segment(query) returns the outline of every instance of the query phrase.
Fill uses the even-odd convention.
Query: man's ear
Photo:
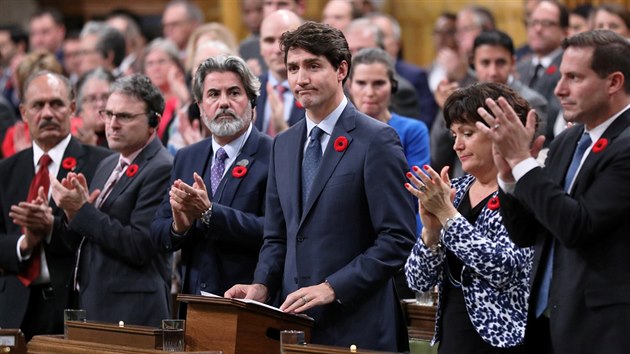
[[[625,83],[625,78],[624,76],[621,72],[617,71],[610,74],[609,75],[610,82],[609,87],[609,94],[612,94],[625,89],[624,87]]]
[[[349,73],[348,70],[348,65],[347,61],[343,60],[339,65],[338,70],[337,68],[338,81],[341,82],[347,77]]]

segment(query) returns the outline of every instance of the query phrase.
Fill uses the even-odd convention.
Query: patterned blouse
[[[515,346],[523,342],[527,317],[529,290],[529,282],[533,253],[532,248],[519,248],[512,243],[504,226],[497,205],[491,209],[486,205],[481,212],[475,224],[471,224],[463,217],[456,218],[449,228],[441,232],[441,247],[435,254],[424,245],[421,238],[418,239],[405,266],[407,281],[411,289],[418,291],[427,291],[438,285],[439,292],[437,317],[432,345],[440,338],[441,303],[443,295],[443,282],[448,281],[443,274],[447,255],[444,249],[448,249],[462,261],[464,265],[461,273],[461,285],[468,314],[474,327],[484,341],[496,347],[505,348]],[[454,205],[458,206],[475,179],[472,175],[452,179],[452,185],[456,190]],[[498,199],[491,198],[491,203]]]

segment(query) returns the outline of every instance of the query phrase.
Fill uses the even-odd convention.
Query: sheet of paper
[[[255,300],[247,299],[233,299],[239,301],[246,303],[250,303],[262,306],[278,312],[285,313],[282,311],[278,308],[264,303],[259,302]],[[223,297],[209,292],[201,291],[201,295],[203,296],[210,297],[222,298]],[[313,319],[309,316],[304,314],[292,314],[292,315],[304,317],[311,319]]]

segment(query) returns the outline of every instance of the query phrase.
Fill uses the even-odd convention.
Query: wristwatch
[[[213,204],[211,203],[208,209],[203,212],[201,216],[201,222],[207,227],[211,226],[210,225],[210,222],[212,215]]]

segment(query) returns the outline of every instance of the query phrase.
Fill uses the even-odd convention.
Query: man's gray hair
[[[203,97],[204,81],[207,75],[214,72],[232,72],[238,75],[244,87],[249,100],[255,100],[260,94],[260,80],[253,74],[244,60],[237,56],[229,55],[231,56],[221,56],[208,58],[200,64],[193,80],[193,96],[197,102],[201,102]]]
[[[374,23],[370,19],[366,18],[358,18],[350,22],[343,32],[346,33],[350,33],[356,31],[358,32],[366,30],[370,31],[374,39],[376,46],[384,50],[384,35],[382,30]]]

